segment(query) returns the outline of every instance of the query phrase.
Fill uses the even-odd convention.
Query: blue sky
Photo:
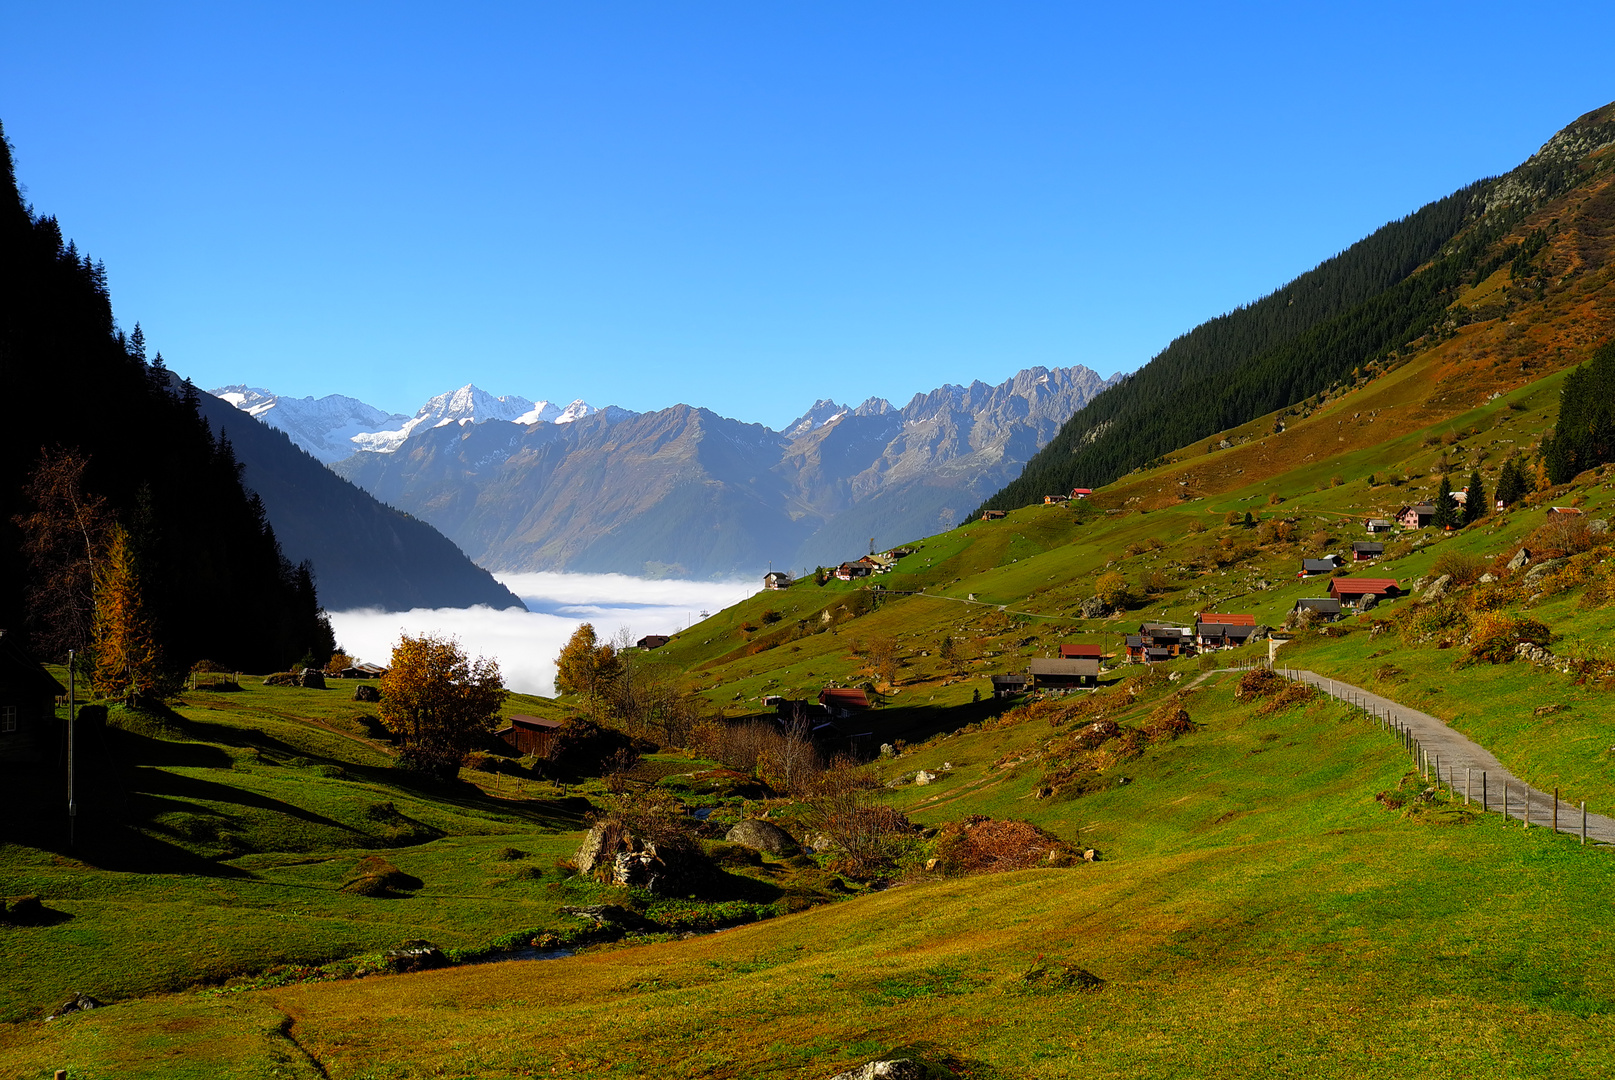
[[[1615,5],[1382,5],[1104,6],[1067,3],[105,4],[66,1],[0,11],[0,111],[30,200],[108,267],[117,315],[202,387],[242,381],[292,395],[346,393],[409,414],[429,395],[471,381],[491,392],[651,409],[682,401],[779,428],[819,397],[903,399],[944,382],[1000,381],[1024,366],[1083,363],[1105,374],[1135,368],[1192,325],[1267,292],[1384,223],[1479,177],[1509,170],[1575,116],[1615,99],[1615,76],[1595,42],[1615,41]]]

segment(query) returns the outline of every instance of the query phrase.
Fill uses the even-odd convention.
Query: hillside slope
[[[264,509],[290,560],[312,562],[323,603],[333,611],[369,607],[394,611],[486,605],[498,608],[522,607],[520,599],[474,563],[431,526],[380,503],[373,496],[331,472],[321,462],[292,443],[288,436],[210,394],[200,394],[200,411],[216,437],[227,438],[243,468],[242,479],[263,501]]]
[[[1604,184],[1615,165],[1615,108],[1614,104],[1584,115],[1555,136],[1527,162],[1502,178],[1478,182],[1387,226],[1266,297],[1191,330],[1112,391],[1077,413],[1016,479],[982,505],[999,510],[1024,505],[1075,486],[1096,487],[1190,443],[1303,400],[1366,369],[1398,361],[1424,339],[1464,320],[1450,309],[1461,295],[1525,253],[1530,237],[1518,235],[1516,250],[1500,251],[1498,241],[1516,231],[1523,220]]]

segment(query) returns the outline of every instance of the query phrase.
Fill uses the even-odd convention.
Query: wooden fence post
[[[1487,773],[1483,769],[1482,776],[1482,812],[1489,812],[1489,803],[1487,787]]]
[[[1464,805],[1469,806],[1471,799],[1472,767],[1466,767],[1466,780],[1464,792]]]
[[[1552,827],[1555,833],[1559,832],[1558,819],[1559,796],[1560,794],[1559,789],[1556,787],[1553,794]]]
[[[1587,829],[1585,801],[1581,801],[1580,805],[1581,815],[1581,826],[1580,841],[1581,845],[1585,846],[1586,842]]]

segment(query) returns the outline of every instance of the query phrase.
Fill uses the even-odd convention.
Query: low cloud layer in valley
[[[634,639],[652,633],[671,633],[700,618],[703,611],[715,612],[759,590],[758,583],[733,581],[648,580],[613,574],[574,574],[549,572],[499,575],[499,580],[522,598],[530,610],[498,610],[487,607],[424,609],[397,612],[363,609],[330,613],[337,638],[351,656],[385,664],[401,632],[437,632],[456,636],[468,654],[497,657],[509,688],[523,693],[552,694],[556,654],[580,624],[590,621],[602,637],[609,638],[626,626]]]

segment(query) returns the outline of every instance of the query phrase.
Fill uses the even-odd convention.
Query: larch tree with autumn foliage
[[[96,566],[93,627],[94,651],[93,683],[97,692],[105,697],[122,699],[134,705],[159,695],[164,675],[161,650],[144,604],[137,560],[127,532],[121,525],[113,524],[108,530],[107,550]]]

